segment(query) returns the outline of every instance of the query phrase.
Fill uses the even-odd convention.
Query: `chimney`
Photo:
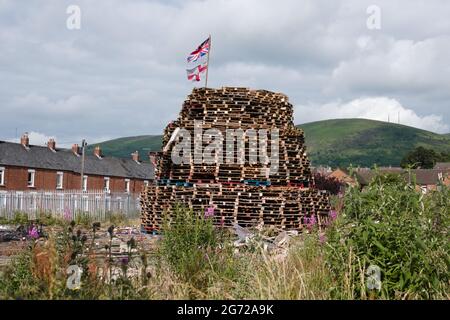
[[[78,144],[73,144],[72,146],[72,150],[75,155],[79,155],[79,148]]]
[[[50,150],[55,151],[56,149],[56,143],[54,139],[52,138],[50,138],[47,143],[47,146]]]
[[[30,147],[29,146],[29,137],[27,132],[25,133],[21,136],[20,142],[22,146],[23,145],[26,148]]]
[[[102,152],[100,146],[96,146],[94,150],[94,155],[95,155],[99,158],[103,157],[102,156]]]
[[[132,158],[135,162],[139,162],[139,153],[140,152],[136,151],[132,153],[131,154]]]

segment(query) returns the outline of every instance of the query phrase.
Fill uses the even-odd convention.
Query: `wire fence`
[[[18,212],[27,214],[29,220],[35,220],[42,214],[50,214],[54,217],[69,220],[75,220],[78,215],[86,215],[98,221],[103,221],[108,219],[111,214],[122,214],[128,218],[138,218],[140,214],[139,194],[121,193],[109,193],[99,190],[83,192],[79,190],[66,190],[62,191],[0,191],[0,217],[8,219],[13,219]]]

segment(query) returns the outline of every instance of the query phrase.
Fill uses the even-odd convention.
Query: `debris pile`
[[[141,195],[142,221],[143,228],[148,232],[160,230],[163,212],[170,213],[175,205],[182,204],[201,214],[212,209],[215,224],[231,227],[235,222],[244,227],[253,226],[258,224],[271,225],[287,230],[300,230],[309,218],[314,216],[320,226],[324,224],[330,209],[328,194],[324,191],[316,190],[304,144],[304,132],[293,125],[293,108],[285,95],[264,90],[225,87],[220,89],[195,88],[184,103],[179,118],[166,127],[163,139],[164,151],[159,154],[156,160],[156,184],[147,187]],[[239,155],[232,157],[233,161],[196,161],[196,155],[202,154],[211,141],[204,138],[199,145],[196,141],[199,123],[203,131],[210,129],[217,129],[225,139],[228,130],[232,129],[236,132],[242,132],[267,130],[267,139],[273,131],[278,134],[277,149],[273,149],[273,141],[256,145],[248,133],[236,138],[236,144],[242,143],[245,151],[245,162],[238,161]],[[184,142],[177,134],[182,128],[195,134],[190,141],[192,153],[188,155],[188,161],[178,164],[174,163],[171,156],[174,147],[177,143]],[[259,156],[263,152],[269,161],[250,162],[248,156],[257,152]],[[225,159],[230,151],[227,143],[223,143],[220,153]],[[277,157],[272,157],[276,150]]]

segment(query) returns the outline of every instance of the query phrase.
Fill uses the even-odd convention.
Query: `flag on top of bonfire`
[[[210,37],[204,41],[197,49],[190,53],[190,54],[187,59],[187,61],[188,63],[197,61],[199,58],[209,53],[210,43]]]
[[[192,64],[198,61],[197,65],[192,68],[187,69],[187,74],[188,80],[195,81],[201,81],[200,74],[208,70],[208,62],[201,62],[197,60],[207,55],[209,56],[211,37],[208,37],[197,49],[190,53],[187,59],[188,65],[192,65]]]
[[[187,71],[188,80],[195,81],[200,81],[200,74],[207,70],[207,63],[204,64],[200,65],[199,65],[194,68],[185,70]]]

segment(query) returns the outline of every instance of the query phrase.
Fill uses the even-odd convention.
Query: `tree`
[[[314,174],[315,187],[319,190],[325,190],[329,191],[332,195],[337,195],[341,189],[344,185],[341,181],[334,177],[330,177],[323,175],[319,173]]]
[[[404,156],[400,164],[402,168],[410,167],[414,169],[420,168],[425,169],[431,169],[435,166],[436,162],[443,162],[450,161],[450,154],[437,152],[431,149],[428,149],[420,146],[416,148]]]

